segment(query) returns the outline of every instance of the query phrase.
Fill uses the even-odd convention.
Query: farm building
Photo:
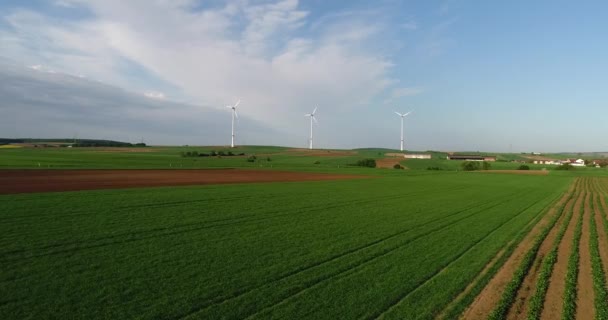
[[[494,156],[474,155],[452,155],[452,154],[447,156],[447,160],[454,160],[475,161],[485,161],[492,162],[496,161],[496,157]]]
[[[582,159],[567,159],[565,163],[568,163],[573,166],[584,167],[585,165],[585,161]]]
[[[431,154],[404,154],[404,158],[409,159],[431,159]]]
[[[556,165],[558,165],[562,163],[558,160],[545,158],[536,158],[538,159],[534,159],[533,162],[535,164]]]

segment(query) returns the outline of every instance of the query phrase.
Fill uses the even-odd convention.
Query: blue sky
[[[143,136],[152,144],[229,144],[230,115],[224,106],[242,99],[237,142],[248,144],[267,144],[305,147],[309,124],[303,115],[319,105],[316,145],[328,148],[399,147],[399,119],[392,111],[415,111],[406,121],[406,148],[420,150],[553,151],[607,151],[602,121],[608,116],[606,83],[608,44],[604,39],[608,30],[606,1],[475,1],[453,0],[429,1],[301,1],[89,0],[8,1],[0,2],[0,112],[10,115],[0,120],[0,137],[39,137],[82,136],[137,141]],[[116,121],[115,114],[130,121]],[[56,103],[63,98],[71,103]]]

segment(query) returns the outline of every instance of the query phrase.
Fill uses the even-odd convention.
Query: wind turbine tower
[[[239,100],[233,105],[235,106],[225,106],[228,108],[232,110],[232,122],[231,141],[231,148],[234,148],[235,134],[235,118],[239,119],[238,118],[238,114],[236,110],[237,106],[240,104],[240,100]]]
[[[316,106],[312,113],[306,114],[305,115],[305,116],[310,117],[310,132],[309,145],[309,149],[313,149],[313,120],[316,124],[317,122],[315,115],[316,111],[317,111],[317,107]]]
[[[404,149],[404,118],[411,114],[411,111],[404,114],[398,113],[400,112],[395,112],[401,119],[401,124],[400,149],[402,152]]]

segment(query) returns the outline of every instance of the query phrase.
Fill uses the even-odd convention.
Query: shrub
[[[317,165],[321,163],[321,162],[317,160],[317,162],[316,160],[313,164]]]
[[[272,161],[270,157],[267,157],[266,161],[269,162],[271,162]]]
[[[560,165],[555,168],[555,170],[574,170],[574,168],[571,164],[567,163]]]
[[[480,170],[481,167],[480,162],[474,161],[466,161],[461,164],[463,170],[466,171],[473,171]]]
[[[527,165],[520,165],[517,170],[530,170],[530,167]]]
[[[437,170],[435,171],[444,170],[441,168],[436,166],[434,167],[427,167],[427,170]]]
[[[249,156],[247,159],[247,162],[254,162],[258,159],[257,158],[255,155],[251,155],[253,156]]]
[[[375,159],[367,158],[369,159],[364,159],[357,161],[356,166],[367,167],[374,168],[376,167],[376,163]]]
[[[395,169],[404,169],[404,167],[399,164],[396,164],[392,167]]]
[[[489,170],[491,169],[491,165],[490,162],[483,161],[482,164],[483,171],[484,170]]]

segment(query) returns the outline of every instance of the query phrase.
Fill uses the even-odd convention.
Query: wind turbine
[[[235,133],[234,128],[235,120],[235,116],[238,120],[238,115],[236,109],[239,104],[240,104],[240,100],[239,100],[233,105],[235,106],[226,106],[227,108],[232,109],[232,125],[231,144],[231,148],[234,148],[234,143]]]
[[[309,149],[313,149],[313,121],[316,123],[318,123],[315,116],[316,110],[317,112],[317,108],[316,106],[312,113],[306,114],[305,115],[305,116],[310,117],[310,134],[309,145]]]
[[[408,115],[412,113],[412,111],[411,111],[404,114],[398,113],[400,112],[395,112],[400,118],[401,116],[401,135],[400,146],[400,150],[403,151],[404,149],[404,118],[408,116]]]

